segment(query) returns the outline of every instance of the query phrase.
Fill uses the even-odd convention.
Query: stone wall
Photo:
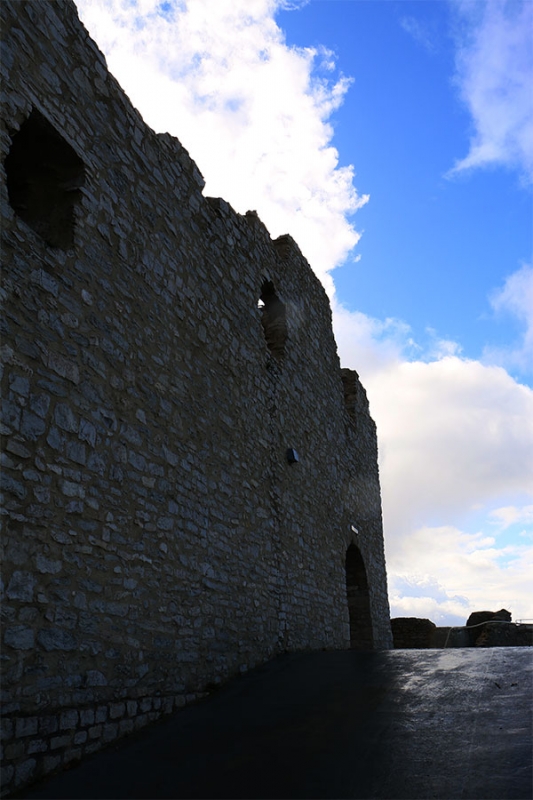
[[[435,634],[437,629],[435,624],[428,619],[408,617],[391,618],[391,625],[393,637],[394,647],[398,649],[423,648],[430,648],[435,646]]]
[[[346,585],[346,552],[351,544],[359,551],[366,576],[366,605],[374,648],[391,647],[375,429],[356,373],[340,373],[327,296],[291,237],[272,240],[254,211],[240,216],[222,199],[203,197],[203,177],[178,140],[149,130],[106,68],[105,60],[82,26],[72,2],[2,2],[2,77],[4,89],[1,132],[3,264],[2,366],[3,680],[4,785],[6,792],[82,756],[201,695],[210,686],[287,650],[352,647]]]
[[[436,648],[495,647],[521,647],[533,645],[533,625],[498,621],[484,623],[475,629],[477,634],[475,638],[471,637],[472,630],[466,626],[449,627],[438,627],[430,620],[418,618],[392,618],[391,623],[394,647],[399,649],[420,648]]]
[[[476,639],[474,647],[502,647],[511,646],[516,647],[533,646],[533,625],[529,624],[519,624],[510,622],[490,621],[480,627],[480,632]]]

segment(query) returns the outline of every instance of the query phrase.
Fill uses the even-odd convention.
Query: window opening
[[[287,336],[286,311],[285,305],[278,297],[271,281],[265,281],[262,286],[258,306],[261,312],[261,320],[266,341],[270,351],[275,358],[282,358],[285,352],[285,347]]]
[[[84,184],[85,170],[83,162],[74,150],[39,111],[34,109],[13,138],[11,147],[5,161],[9,201],[15,213],[51,246],[63,249],[73,246],[74,241],[74,208],[81,195],[80,187]]]

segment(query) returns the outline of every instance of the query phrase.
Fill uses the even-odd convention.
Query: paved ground
[[[388,798],[395,800],[475,798],[479,800],[531,799],[532,795],[532,749],[531,706],[533,648],[470,649],[393,651],[380,653],[324,652],[284,656],[236,680],[209,698],[93,757],[77,767],[52,778],[20,796],[32,798],[106,799],[127,798]]]

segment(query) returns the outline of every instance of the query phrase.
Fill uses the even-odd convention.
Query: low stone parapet
[[[126,699],[100,704],[90,708],[62,708],[53,713],[30,716],[3,716],[2,721],[2,739],[7,766],[2,768],[1,797],[7,796],[17,789],[80,760],[118,739],[130,734],[188,704],[204,697],[209,693]]]
[[[436,625],[428,619],[422,619],[410,617],[399,617],[391,620],[391,624],[395,649],[428,648],[435,646],[432,644]]]

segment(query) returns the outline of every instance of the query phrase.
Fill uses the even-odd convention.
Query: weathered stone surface
[[[37,570],[41,573],[47,573],[56,574],[61,571],[62,567],[62,562],[60,561],[52,560],[41,554],[36,555],[36,566]]]
[[[428,619],[415,618],[411,617],[401,617],[391,619],[391,624],[395,648],[403,649],[416,648],[427,648],[434,647],[436,625]]]
[[[35,576],[31,573],[18,570],[14,571],[8,584],[6,592],[8,599],[27,603],[33,601],[34,588],[35,582]]]
[[[17,738],[24,737],[37,734],[38,728],[38,719],[35,717],[31,717],[29,718],[20,718],[16,720],[16,724],[15,735]]]
[[[488,621],[480,628],[480,632],[475,640],[475,647],[516,647],[533,646],[533,624],[519,624],[497,621]]]
[[[480,611],[472,612],[467,619],[466,624],[468,631],[469,642],[472,646],[477,645],[478,639],[482,642],[485,634],[485,623],[490,620],[498,620],[507,623],[511,622],[512,616],[510,612],[504,608],[496,612],[488,611]]]
[[[1,9],[3,88],[1,147],[2,249],[6,328],[2,343],[2,468],[6,662],[5,707],[14,717],[41,719],[32,754],[10,741],[11,785],[55,768],[59,757],[74,758],[145,724],[197,697],[207,683],[219,683],[289,649],[391,646],[375,429],[357,373],[340,370],[327,296],[290,235],[273,240],[255,213],[237,214],[225,200],[204,197],[202,176],[178,140],[151,132],[107,71],[104,57],[86,35],[72,2],[26,3],[4,0]],[[347,553],[358,553],[348,586]],[[39,168],[35,157],[37,141],[44,150]],[[60,719],[77,719],[65,732]]]
[[[79,716],[76,710],[63,711],[60,717],[60,730],[67,730],[77,728]]]
[[[13,626],[5,629],[4,638],[4,643],[14,649],[21,650],[31,650],[34,646],[35,635],[33,629],[25,626]]]
[[[71,651],[75,649],[77,645],[76,639],[70,632],[57,628],[52,628],[48,629],[40,629],[37,635],[37,641],[48,652],[57,650],[64,651]]]
[[[16,765],[15,772],[15,779],[16,785],[25,785],[32,777],[37,763],[34,758],[29,758]]]

